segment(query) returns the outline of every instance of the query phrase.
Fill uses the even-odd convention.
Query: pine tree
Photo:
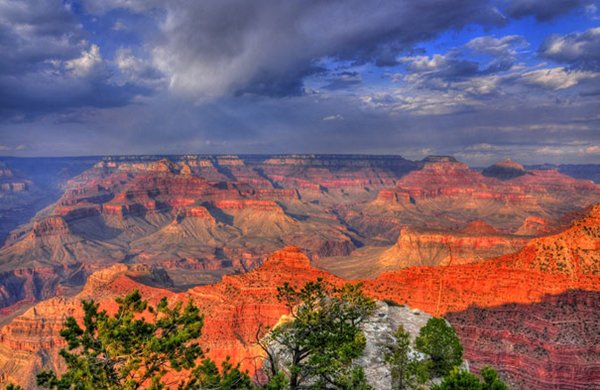
[[[320,279],[315,282],[310,282],[298,291],[287,283],[278,289],[278,298],[289,307],[292,319],[273,330],[270,336],[271,348],[281,348],[290,359],[277,363],[285,369],[285,374],[288,378],[289,388],[293,390],[309,385],[316,388],[369,389],[363,370],[352,366],[352,360],[360,356],[367,342],[359,325],[374,311],[374,302],[363,294],[360,284],[355,285],[347,284],[340,288],[333,287]]]
[[[203,317],[191,300],[184,306],[180,301],[170,308],[165,297],[154,307],[149,305],[137,290],[121,298],[117,298],[118,310],[113,317],[104,310],[100,311],[97,303],[91,300],[82,302],[84,311],[83,324],[79,324],[75,318],[69,316],[60,335],[67,341],[67,348],[61,350],[60,354],[66,361],[67,371],[60,377],[51,371],[43,371],[37,377],[37,384],[45,388],[58,389],[119,389],[132,390],[140,388],[162,389],[167,387],[165,375],[182,372],[184,378],[168,386],[176,385],[181,389],[193,388],[205,383],[224,385],[223,389],[237,389],[250,388],[250,379],[227,361],[223,366],[223,373],[219,373],[214,363],[207,359],[201,360],[203,352],[198,342],[203,325]]]
[[[410,344],[410,337],[409,333],[405,331],[401,324],[394,334],[394,343],[389,346],[385,356],[385,360],[388,364],[390,368],[392,379],[392,389],[398,390],[418,388],[422,384],[426,382],[428,378],[428,374],[427,370],[428,364],[427,360],[420,360],[412,354]]]
[[[463,350],[457,335],[451,326],[442,318],[431,318],[423,328],[421,328],[419,335],[416,340],[416,349],[428,355],[431,361],[430,367],[431,377],[440,377],[449,373],[453,368],[461,365]]]

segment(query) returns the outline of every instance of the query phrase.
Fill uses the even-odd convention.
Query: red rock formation
[[[525,241],[499,235],[491,225],[481,225],[481,221],[470,224],[456,234],[440,232],[435,233],[415,232],[407,228],[401,230],[398,242],[381,256],[382,263],[390,265],[394,261],[402,263],[396,268],[405,268],[417,265],[433,266],[442,265],[472,263],[514,252],[524,245]]]
[[[35,221],[31,232],[34,237],[45,237],[53,235],[58,235],[69,234],[70,232],[69,228],[66,222],[62,217],[56,216],[52,216],[39,220],[40,221]]]
[[[537,236],[550,233],[552,229],[549,222],[543,218],[534,216],[528,216],[523,222],[523,224],[516,230],[515,234],[519,235],[530,236]]]
[[[380,190],[376,198],[371,204],[378,205],[393,207],[410,205],[413,201],[410,196],[407,192],[400,192],[392,190]]]
[[[597,296],[585,292],[600,292],[600,204],[566,231],[556,235],[533,240],[523,249],[515,254],[474,264],[433,267],[415,267],[385,274],[374,280],[364,282],[365,290],[377,299],[390,299],[438,315],[446,315],[455,322],[464,343],[466,356],[475,359],[472,363],[477,369],[483,363],[492,363],[504,375],[510,376],[512,383],[521,383],[529,387],[583,389],[584,384],[598,383],[599,360],[593,358],[597,353],[597,332],[582,325],[596,326],[598,311]],[[207,317],[202,342],[209,350],[209,355],[219,361],[228,356],[242,363],[243,367],[254,370],[261,352],[252,342],[260,325],[272,326],[287,311],[275,298],[277,286],[287,281],[297,286],[321,276],[335,285],[344,281],[324,272],[312,268],[307,257],[296,248],[286,248],[267,259],[261,267],[244,275],[225,277],[217,285],[196,287],[181,295],[137,284],[121,266],[91,278],[83,292],[74,299],[54,299],[40,303],[0,330],[0,369],[9,380],[22,380],[37,369],[40,363],[38,351],[49,349],[44,356],[55,357],[57,346],[62,345],[56,334],[60,322],[68,314],[77,315],[75,303],[83,297],[93,297],[109,307],[114,296],[140,287],[151,300],[165,294],[171,301],[191,295]],[[573,303],[586,319],[582,324],[566,324],[573,319]],[[562,294],[569,290],[578,290],[585,293],[565,293],[564,298],[548,298],[549,294]],[[515,315],[518,323],[513,329],[510,325]],[[545,318],[546,313],[553,313],[557,318]],[[472,307],[491,308],[483,311]],[[21,356],[16,363],[12,356]]]
[[[355,265],[356,277],[367,277],[368,272],[414,265],[455,264],[486,259],[521,247],[523,237],[510,236],[516,232],[525,236],[548,233],[532,216],[554,222],[598,199],[600,187],[588,181],[576,180],[552,171],[539,171],[506,180],[487,177],[450,158],[426,159],[422,169],[405,174],[415,165],[398,157],[314,156],[291,156],[287,157],[189,156],[169,160],[152,157],[109,158],[70,181],[63,196],[30,224],[15,232],[8,244],[0,250],[0,306],[7,313],[58,292],[69,293],[73,285],[81,286],[88,274],[118,262],[163,266],[178,287],[213,282],[223,274],[250,270],[262,263],[269,253],[286,245],[298,245],[313,260],[334,256],[339,264]],[[464,309],[471,303],[494,306],[512,299],[528,303],[549,292],[558,292],[565,288],[593,286],[589,279],[597,251],[593,240],[563,236],[535,242],[523,250],[517,266],[495,260],[472,266],[413,269],[386,275],[368,285],[375,295],[399,299],[438,313]],[[266,299],[264,308],[248,297],[243,310],[223,295],[216,303],[225,302],[231,309],[217,309],[245,324],[253,310],[270,311],[277,303]],[[357,255],[356,246],[366,249],[393,245],[379,265],[380,257],[365,261]],[[250,342],[247,334],[244,342],[225,342],[235,353],[238,358]],[[484,219],[499,231],[478,221],[459,231],[466,221]],[[401,224],[411,228],[397,240]],[[226,278],[229,287],[241,278]],[[229,310],[241,310],[241,314],[228,314]]]
[[[79,300],[93,298],[110,311],[115,309],[114,297],[122,295],[134,289],[140,289],[145,298],[155,302],[162,296],[168,296],[170,301],[187,299],[189,294],[205,315],[205,325],[201,342],[204,348],[209,350],[208,355],[220,363],[228,355],[241,362],[243,367],[253,371],[259,363],[260,349],[253,343],[259,325],[272,326],[287,310],[276,298],[276,287],[288,281],[295,285],[301,285],[322,276],[336,282],[335,277],[309,267],[309,259],[296,248],[286,248],[267,259],[260,270],[234,277],[225,277],[218,285],[197,287],[184,294],[174,294],[170,291],[153,288],[139,284],[132,279],[125,265],[116,265],[91,276],[82,292],[72,299],[54,298],[38,304],[0,330],[0,378],[5,381],[13,381],[24,384],[31,383],[34,373],[45,364],[56,369],[62,369],[56,350],[65,345],[58,333],[66,316],[72,315],[80,319],[82,315]],[[39,351],[46,351],[41,356]]]
[[[211,206],[224,210],[234,210],[251,209],[263,211],[273,212],[282,211],[281,207],[272,201],[264,200],[220,200],[212,202]]]
[[[484,221],[480,220],[474,220],[469,223],[459,230],[460,233],[465,234],[477,236],[496,235],[500,233],[491,225]]]
[[[401,271],[386,273],[368,284],[379,296],[394,299],[402,297],[401,301],[435,315],[439,315],[451,311],[461,311],[474,304],[484,307],[498,305],[508,302],[528,303],[538,301],[545,294],[555,294],[571,289],[580,289],[592,291],[600,290],[600,204],[590,209],[586,217],[573,223],[572,227],[559,234],[531,240],[525,247],[516,253],[495,259],[472,264],[441,267],[416,267]]]
[[[482,221],[473,221],[460,230],[444,231],[418,231],[406,226],[402,227],[397,242],[389,248],[368,248],[360,250],[354,253],[351,259],[339,259],[335,258],[318,260],[316,265],[341,277],[348,278],[374,278],[385,272],[416,266],[431,266],[464,264],[478,262],[515,252],[527,244],[525,239],[498,233],[492,226]]]
[[[467,196],[477,199],[494,199],[517,202],[530,202],[542,194],[558,193],[562,195],[580,191],[586,193],[598,193],[599,189],[593,182],[589,181],[578,180],[562,174],[555,170],[540,170],[530,171],[526,174],[513,176],[510,180],[498,180],[493,176],[487,177],[478,172],[470,169],[467,165],[450,158],[434,158],[433,160],[426,159],[421,170],[414,171],[403,177],[397,183],[397,189],[406,192],[415,198],[428,198],[444,196]],[[511,162],[510,167],[519,165]]]
[[[548,388],[556,388],[574,390],[596,388],[600,383],[600,373],[598,359],[600,355],[600,331],[598,321],[600,302],[600,291],[569,290],[561,294],[544,296],[541,301],[527,304],[506,304],[494,307],[484,308],[473,306],[464,311],[448,313],[446,317],[457,331],[465,350],[465,357],[470,363],[470,368],[478,372],[484,365],[492,365],[498,369],[505,380],[515,389]]]

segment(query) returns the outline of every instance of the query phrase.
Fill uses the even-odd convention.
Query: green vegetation
[[[455,368],[445,377],[440,385],[433,386],[430,390],[509,390],[508,386],[500,380],[495,370],[490,367],[484,367],[481,372],[483,382],[475,375],[467,371],[462,371],[457,368]]]
[[[401,324],[394,334],[395,342],[388,347],[388,351],[385,355],[385,360],[388,364],[390,368],[392,379],[392,389],[398,390],[419,388],[423,384],[429,379],[428,364],[428,360],[418,360],[411,351],[410,342],[410,335],[404,329]]]
[[[353,285],[347,284],[340,288],[332,286],[319,279],[315,282],[310,282],[300,289],[296,289],[287,284],[278,289],[278,297],[290,310],[291,320],[274,329],[269,336],[269,340],[263,345],[268,357],[269,370],[272,377],[277,378],[283,373],[291,390],[309,385],[314,388],[363,389],[369,388],[362,368],[352,366],[352,360],[361,356],[366,344],[364,335],[360,328],[361,323],[373,312],[375,306],[374,301],[364,295],[359,284]]]
[[[441,377],[449,373],[453,368],[461,365],[463,350],[458,337],[450,325],[443,318],[431,318],[427,323],[420,331],[419,335],[416,339],[416,349],[421,352],[429,356],[430,364],[431,377]]]
[[[62,377],[47,369],[37,376],[37,386],[52,389],[134,389],[145,388],[155,390],[168,388],[189,389],[216,389],[220,390],[251,389],[281,390],[312,389],[370,390],[363,368],[356,364],[356,359],[362,356],[367,341],[360,327],[374,311],[375,302],[363,294],[360,284],[347,284],[339,288],[318,279],[298,289],[286,284],[278,289],[278,297],[290,310],[289,320],[257,338],[266,355],[264,367],[269,380],[263,385],[254,384],[248,375],[228,359],[219,366],[206,357],[198,342],[204,322],[198,308],[190,301],[185,305],[180,302],[170,306],[164,298],[155,306],[148,305],[137,290],[117,300],[118,310],[111,316],[93,301],[83,301],[84,315],[82,325],[69,316],[60,335],[67,341],[67,348],[61,350],[60,355],[65,359],[67,368]],[[413,347],[408,333],[401,325],[394,334],[394,341],[382,353],[391,372],[393,389],[422,389],[431,384],[431,379],[443,377],[442,382],[430,389],[443,390],[509,390],[491,367],[481,370],[482,382],[479,377],[458,368],[462,363],[462,348],[454,331],[442,318],[431,318],[421,330]],[[6,389],[23,390],[20,386],[9,384]]]
[[[250,387],[250,378],[226,361],[220,373],[209,359],[200,360],[204,353],[196,340],[200,337],[204,318],[190,300],[184,307],[180,301],[170,309],[164,297],[156,307],[148,305],[137,290],[121,298],[117,298],[118,310],[114,316],[108,315],[106,311],[99,311],[98,304],[93,301],[83,301],[84,316],[83,327],[71,316],[67,320],[61,334],[69,346],[59,352],[67,364],[67,371],[59,378],[53,371],[42,371],[37,378],[37,385],[52,389],[136,389],[141,388],[162,389],[167,387],[165,375],[186,371],[186,379],[168,382],[169,387],[175,384],[180,389],[197,388],[206,384],[221,389],[241,389]]]
[[[443,376],[442,382],[430,388],[437,390],[508,390],[508,386],[500,380],[495,370],[490,367],[483,368],[481,372],[483,383],[475,374],[459,369],[462,362],[462,347],[453,329],[442,318],[431,318],[426,325],[420,331],[416,341],[416,349],[424,355],[418,356],[411,349],[409,334],[400,326],[394,335],[395,342],[388,347],[389,350],[385,357],[391,371],[392,379],[392,389],[398,390],[409,389],[424,389],[423,385],[432,379]]]

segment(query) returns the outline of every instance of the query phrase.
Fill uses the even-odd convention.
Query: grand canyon
[[[600,0],[0,0],[0,390],[60,389],[109,390],[157,389],[276,390],[600,390]]]
[[[558,167],[530,168],[508,160],[477,170],[449,156],[430,156],[416,162],[397,156],[341,155],[184,155],[180,156],[122,156],[80,159],[54,159],[42,174],[34,175],[36,159],[8,159],[3,165],[1,206],[8,211],[4,243],[0,251],[0,372],[2,381],[34,386],[35,374],[43,368],[65,369],[57,352],[65,343],[58,334],[67,315],[82,316],[79,300],[92,297],[107,308],[114,307],[114,298],[136,288],[155,301],[166,295],[172,303],[190,296],[206,316],[203,340],[212,358],[219,362],[229,356],[253,373],[261,367],[261,351],[253,338],[260,327],[272,327],[287,310],[276,298],[276,288],[286,282],[299,284],[321,277],[335,284],[360,280],[371,297],[395,302],[434,316],[443,316],[454,326],[464,346],[465,357],[474,371],[491,364],[515,388],[553,388],[586,389],[599,383],[600,231],[600,186],[592,180],[570,177]]]

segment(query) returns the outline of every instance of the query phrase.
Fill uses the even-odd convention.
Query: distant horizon
[[[26,156],[0,155],[0,162],[4,159],[96,159],[100,160],[113,157],[124,158],[143,158],[148,157],[150,161],[152,157],[160,157],[164,158],[175,157],[242,157],[264,157],[287,156],[310,157],[308,156],[322,157],[327,156],[364,157],[377,157],[402,158],[408,161],[415,162],[420,162],[429,157],[451,157],[474,168],[483,168],[503,161],[510,160],[526,167],[531,166],[541,166],[546,165],[550,166],[571,165],[600,165],[600,162],[538,162],[529,163],[520,161],[512,157],[508,156],[501,158],[489,164],[473,164],[450,154],[432,154],[424,156],[420,158],[408,158],[400,154],[357,153],[211,153],[141,153],[139,154],[110,154],[88,155],[68,155],[46,156]]]

